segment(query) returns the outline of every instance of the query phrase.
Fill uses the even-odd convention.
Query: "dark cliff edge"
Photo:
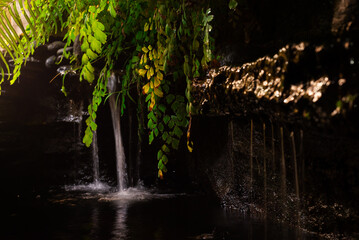
[[[191,176],[217,196],[225,208],[237,210],[255,217],[266,217],[298,226],[307,231],[317,233],[322,237],[335,238],[358,238],[359,209],[355,199],[359,198],[358,119],[359,68],[358,1],[329,1],[325,3],[302,1],[294,3],[275,1],[239,1],[239,7],[226,19],[217,20],[225,30],[218,33],[218,53],[221,65],[210,69],[206,78],[195,79],[192,86],[192,94],[197,111],[192,124],[192,136],[195,146],[190,165]]]

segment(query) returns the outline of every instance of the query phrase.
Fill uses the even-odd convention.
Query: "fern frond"
[[[0,58],[0,70],[1,74],[0,81],[0,85],[4,80],[7,74],[7,80],[10,80],[10,76],[12,76],[10,83],[14,82],[20,73],[21,66],[26,63],[27,59],[33,51],[33,43],[36,37],[36,29],[34,26],[34,21],[30,19],[35,19],[40,15],[31,14],[31,7],[32,0],[2,0],[0,3],[0,49],[1,53]],[[15,65],[12,73],[11,71],[8,62],[10,56]],[[6,68],[7,73],[6,74],[4,68]]]

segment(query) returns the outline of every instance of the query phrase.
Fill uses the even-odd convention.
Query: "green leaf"
[[[177,150],[179,146],[179,140],[175,138],[173,138],[172,141],[172,148]]]
[[[154,134],[152,130],[149,135],[149,144],[151,144],[152,143],[154,139]]]
[[[232,10],[236,8],[238,4],[239,3],[235,0],[230,0],[229,4],[229,8]]]
[[[115,18],[117,14],[115,9],[114,8],[112,1],[111,0],[108,8],[108,12],[109,11],[111,16],[114,18]]]
[[[102,51],[101,46],[101,42],[96,39],[97,38],[92,38],[90,41],[91,49],[95,51],[100,54]]]
[[[161,103],[158,107],[161,112],[165,113],[166,109],[167,108],[163,105]]]
[[[143,31],[138,31],[136,34],[136,38],[135,36],[136,40],[139,40],[143,38]]]
[[[149,119],[149,120],[147,125],[149,129],[153,129],[153,123],[152,119]]]
[[[172,138],[173,139],[169,134],[166,141],[166,142],[169,146],[172,142]]]
[[[171,119],[168,123],[169,128],[173,128],[175,124],[175,122]]]
[[[207,23],[213,20],[214,16],[212,15],[208,15],[207,18]]]
[[[155,136],[156,137],[157,137],[159,133],[159,132],[158,128],[154,128],[154,131],[153,129]]]
[[[166,155],[164,154],[163,154],[161,159],[160,160],[165,164],[169,163],[168,162],[168,159]]]
[[[170,116],[166,115],[163,119],[164,123],[167,124],[168,124],[168,123],[170,120]]]
[[[154,121],[152,122],[157,122],[157,118],[152,110],[148,115],[148,119],[152,119]]]
[[[172,102],[175,98],[176,97],[172,94],[169,94],[166,98],[167,104],[173,103]]]
[[[169,136],[168,132],[164,132],[162,135],[162,138],[165,142],[167,140]]]
[[[188,63],[189,62],[185,62],[183,65],[184,74],[188,77],[190,77],[190,67]]]
[[[84,38],[82,43],[81,45],[81,49],[83,52],[87,52],[86,51],[89,47],[89,42],[88,44],[87,38]]]
[[[183,134],[183,131],[177,126],[175,126],[174,130],[174,134],[178,137],[180,138]]]
[[[161,149],[162,149],[163,152],[168,153],[170,152],[170,149],[166,146],[168,145],[164,144]]]
[[[88,62],[85,67],[89,70],[89,72],[93,73],[94,71],[94,67],[90,64],[92,63]]]
[[[86,53],[84,55],[83,53],[82,60],[82,64],[85,65],[88,63],[89,59]]]
[[[162,158],[163,154],[162,150],[159,150],[157,154],[157,159],[160,160]]]
[[[97,129],[97,124],[96,123],[92,121],[90,124],[90,126],[92,131],[96,131]]]
[[[107,40],[107,36],[104,32],[100,30],[96,30],[94,33],[94,37],[103,44],[105,44]]]
[[[81,72],[81,75],[83,75],[85,79],[86,80],[90,83],[92,83],[95,78],[94,73],[89,71],[87,67],[87,66],[88,65],[84,66]]]
[[[96,7],[94,6],[90,6],[89,9],[90,14],[91,13],[95,13],[96,9]]]
[[[164,164],[163,164],[162,160],[159,160],[158,165],[158,169],[162,169],[161,170],[164,168]]]
[[[138,56],[133,56],[132,61],[131,59],[132,63],[136,63],[140,61],[138,60],[140,60]]]
[[[93,103],[93,109],[96,113],[98,109],[98,105],[95,103]]]
[[[161,123],[159,123],[158,127],[159,131],[163,132],[164,130],[164,125]]]
[[[86,53],[89,58],[89,59],[93,60],[97,58],[99,56],[97,54],[93,52],[89,47],[86,51]]]
[[[95,24],[97,29],[103,32],[105,30],[105,26],[100,22],[98,21],[94,22],[97,24]]]

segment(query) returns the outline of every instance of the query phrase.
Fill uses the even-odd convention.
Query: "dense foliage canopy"
[[[191,103],[191,80],[203,74],[212,58],[212,40],[210,36],[212,19],[211,10],[205,1],[194,2],[185,0],[181,1],[172,0],[164,1],[140,0],[22,0],[3,0],[0,4],[0,45],[3,49],[0,56],[3,62],[1,82],[8,80],[13,84],[19,76],[21,68],[37,46],[46,44],[51,36],[61,36],[66,43],[65,49],[69,46],[75,47],[72,52],[64,52],[63,57],[71,61],[72,67],[69,71],[78,73],[80,82],[84,80],[93,86],[93,97],[88,109],[87,129],[83,141],[87,146],[91,144],[93,133],[98,128],[95,122],[97,109],[108,94],[107,83],[112,73],[120,75],[121,85],[117,92],[122,115],[126,107],[126,102],[129,98],[139,104],[139,112],[142,111],[141,100],[135,101],[130,94],[130,89],[137,88],[138,95],[143,96],[147,105],[147,124],[140,124],[139,129],[148,129],[150,145],[156,137],[162,143],[157,155],[158,160],[159,178],[163,176],[171,149],[177,149],[181,138],[188,129],[187,144],[189,151],[193,151],[189,134],[190,118],[194,110]],[[10,69],[4,58],[12,58],[15,68]],[[10,20],[14,20],[21,32],[15,30]],[[229,7],[234,9],[236,1],[230,0]],[[66,93],[64,85],[62,91]]]

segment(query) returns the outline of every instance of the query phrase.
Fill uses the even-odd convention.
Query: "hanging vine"
[[[88,109],[89,116],[86,121],[87,127],[83,141],[88,147],[92,143],[93,132],[98,128],[95,122],[98,108],[108,94],[107,89],[107,80],[112,73],[122,71],[120,88],[117,93],[123,115],[128,98],[134,101],[130,93],[130,89],[140,84],[147,106],[147,126],[142,128],[147,129],[149,145],[158,140],[160,148],[157,153],[158,165],[158,176],[162,178],[172,151],[178,148],[183,135],[187,130],[187,146],[190,152],[193,147],[188,128],[191,116],[195,111],[191,103],[191,80],[203,74],[212,58],[212,47],[210,35],[213,16],[210,9],[203,3],[197,5],[185,0],[181,1],[111,0],[49,0],[45,1],[37,0],[6,0],[0,6],[0,23],[4,25],[0,30],[0,44],[5,51],[0,53],[0,57],[4,63],[7,74],[1,66],[2,82],[7,75],[12,84],[19,77],[21,68],[37,46],[45,44],[54,33],[62,35],[67,47],[73,45],[78,51],[68,52],[64,51],[63,57],[71,60],[72,70],[78,73],[80,81],[86,81],[93,86],[93,97]],[[12,29],[9,23],[9,13],[22,31],[21,36]],[[5,60],[8,56],[14,60],[14,68],[10,69]],[[27,25],[19,21],[21,15],[25,16]],[[64,85],[62,91],[66,92]]]

